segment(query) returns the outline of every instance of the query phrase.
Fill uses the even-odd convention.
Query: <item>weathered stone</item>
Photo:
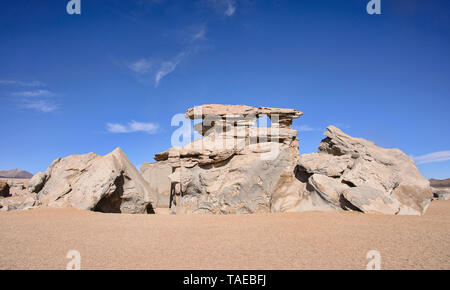
[[[273,128],[274,127],[288,128],[292,123],[292,119],[299,118],[303,113],[293,109],[262,107],[257,108],[243,105],[229,105],[211,104],[209,105],[203,105],[188,109],[185,116],[190,119],[203,119],[203,122],[199,123],[194,126],[194,129],[202,135],[219,134],[223,132],[227,132],[238,127],[253,127],[256,123],[256,119],[263,115],[267,115],[271,120]]]
[[[385,194],[381,200],[386,201],[392,201],[392,203],[386,202],[385,204],[389,205],[389,209],[382,209],[382,206],[374,201],[374,208],[369,211],[377,211],[385,213],[408,214],[423,214],[425,211],[432,197],[429,182],[419,172],[413,161],[408,156],[398,149],[386,149],[376,146],[375,143],[359,138],[350,137],[334,126],[329,126],[325,133],[326,137],[319,146],[319,152],[318,156],[329,155],[330,160],[337,157],[346,157],[348,160],[353,159],[352,165],[347,168],[343,166],[339,167],[337,161],[332,165],[325,166],[328,168],[344,168],[343,172],[335,176],[342,182],[354,188],[364,188],[364,190],[352,189],[348,195],[364,198],[364,194],[371,195],[375,192]],[[305,170],[316,173],[319,169],[311,166],[306,166]],[[338,171],[334,169],[333,174]],[[366,209],[371,207],[365,205]],[[310,165],[306,161],[305,165]],[[359,208],[360,205],[354,205]],[[372,201],[369,197],[367,200]]]
[[[291,193],[288,189],[289,185],[284,178],[287,174],[293,176],[294,165],[288,149],[282,148],[275,160],[265,160],[261,159],[260,153],[247,152],[235,156],[229,160],[203,166],[199,165],[192,168],[179,167],[170,177],[175,185],[175,191],[176,195],[172,205],[173,211],[177,213],[214,213],[218,214],[271,212],[271,204],[281,204],[286,199],[298,199],[298,192],[294,190]],[[272,208],[273,211],[279,210],[287,211],[286,205]],[[278,194],[274,195],[276,188]],[[279,187],[284,186],[285,190]]]
[[[6,178],[8,179],[3,179],[9,186],[9,193],[10,194],[5,197],[18,196],[29,196],[30,194],[28,190],[27,191],[28,183],[29,179],[11,178]]]
[[[444,190],[434,193],[434,195],[435,199],[440,200],[450,200],[450,190]]]
[[[102,157],[93,153],[81,155],[71,155],[65,158],[56,159],[49,167],[44,175],[34,176],[30,182],[30,191],[36,192],[42,205],[50,207],[75,207],[80,209],[114,213],[143,213],[152,212],[152,202],[156,199],[152,196],[148,185],[120,148]]]
[[[352,210],[393,214],[424,214],[431,198],[431,192],[428,181],[419,173],[413,161],[399,149],[386,149],[378,147],[372,142],[359,138],[350,137],[333,126],[327,127],[326,138],[321,142],[318,153],[299,155],[298,148],[297,131],[289,128],[294,118],[298,118],[302,113],[296,110],[260,107],[216,105],[205,105],[187,110],[186,117],[192,119],[204,119],[194,127],[204,136],[183,147],[174,147],[155,156],[156,160],[172,167],[172,173],[168,176],[171,182],[171,193],[172,197],[171,210],[175,213],[233,213],[278,212],[318,210]],[[272,126],[268,128],[254,128],[255,120],[262,115],[267,115],[272,121]]]
[[[28,190],[31,192],[39,192],[42,188],[47,179],[47,175],[43,172],[38,172],[32,177],[28,183]]]
[[[173,172],[169,176],[172,186],[172,199],[171,210],[175,213],[214,213],[218,214],[268,212],[273,211],[290,211],[299,206],[300,196],[299,188],[301,184],[295,177],[294,171],[299,154],[298,150],[297,131],[287,127],[289,120],[300,117],[302,113],[296,110],[271,108],[258,108],[246,106],[204,105],[190,109],[186,113],[186,117],[192,119],[203,118],[203,122],[196,125],[195,129],[205,136],[181,148],[175,147],[155,155],[155,160],[168,164],[173,168]],[[272,126],[268,128],[261,128],[253,127],[257,118],[263,114],[267,115],[272,119]],[[283,119],[282,123],[276,122]]]
[[[443,181],[430,179],[430,183],[435,186],[430,187],[432,188],[433,198],[437,200],[450,200],[450,187],[444,187],[448,184],[435,184],[438,182],[442,182],[448,183],[450,180],[450,179],[445,180]]]
[[[245,116],[252,115],[256,116],[258,109],[254,107],[243,105],[230,105],[212,104],[204,105],[191,108],[187,110],[185,114],[186,118],[192,119],[204,119],[210,116],[218,116],[223,117],[227,116],[240,115]]]
[[[8,183],[4,180],[0,180],[0,197],[6,197],[10,196],[10,187]]]
[[[140,168],[141,174],[144,179],[149,185],[149,189],[152,194],[156,196],[154,206],[160,208],[169,208],[170,202],[171,182],[168,176],[172,173],[172,167],[166,162],[158,162],[154,163],[143,163]]]
[[[275,115],[283,117],[292,119],[300,117],[303,113],[298,111],[294,109],[274,108],[268,107],[259,107],[259,108],[243,105],[233,105],[211,104],[194,107],[189,109],[188,109],[185,116],[190,119],[204,119],[210,116],[218,116],[222,117],[231,116],[250,116],[259,117],[259,115],[266,115],[270,117]]]
[[[341,176],[343,172],[353,166],[354,160],[351,156],[337,156],[321,153],[313,153],[309,154],[305,154],[301,155],[300,159],[298,164],[307,172],[311,174],[320,174],[325,175],[331,177],[336,177]]]
[[[2,207],[2,210],[6,211],[23,210],[34,208],[38,206],[40,204],[36,197],[36,195],[34,194],[29,193],[28,195],[17,196],[13,196],[6,198],[4,198],[0,199],[0,207]]]
[[[19,190],[23,190],[26,189],[25,183],[26,184],[28,183],[28,179],[24,179],[8,178],[6,181],[12,190],[12,188]]]
[[[396,200],[391,198],[382,191],[374,188],[361,186],[362,187],[353,187],[348,189],[343,192],[343,197],[354,206],[361,211],[365,213],[373,213],[394,214],[398,213],[400,206],[399,202]]]
[[[349,186],[341,182],[337,179],[328,177],[328,176],[320,174],[314,174],[309,178],[308,182],[321,197],[330,203],[337,208],[341,208],[341,203],[340,198],[342,193],[349,188]]]

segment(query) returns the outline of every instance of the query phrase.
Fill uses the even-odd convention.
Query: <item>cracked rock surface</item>
[[[203,119],[193,128],[204,136],[183,147],[173,147],[155,156],[156,164],[165,165],[165,172],[169,172],[168,165],[172,168],[168,182],[164,183],[164,190],[170,194],[169,203],[172,213],[210,213],[217,214],[271,212],[294,212],[316,210],[350,210],[369,213],[420,215],[425,212],[432,197],[431,189],[428,181],[420,174],[411,158],[398,149],[387,149],[379,147],[374,143],[361,138],[353,138],[332,125],[328,127],[317,153],[299,155],[297,131],[291,128],[292,119],[300,117],[302,113],[296,110],[238,105],[204,105],[188,109],[185,115],[190,119]],[[269,128],[255,128],[256,119],[266,114],[273,122]],[[150,183],[152,178],[146,178]]]
[[[374,143],[361,138],[355,138],[350,136],[333,126],[329,126],[325,132],[326,138],[321,141],[318,153],[306,154],[302,155],[298,163],[299,169],[304,175],[309,176],[306,188],[310,184],[309,196],[318,195],[335,205],[348,210],[350,204],[353,209],[363,212],[375,212],[389,214],[404,214],[419,215],[424,213],[432,197],[429,181],[420,174],[412,159],[398,149],[387,149],[379,147]]]
[[[48,207],[73,207],[88,210],[111,213],[151,213],[154,199],[148,185],[121,149],[118,148],[103,157],[93,153],[78,155],[71,155],[67,157],[56,159],[45,172],[36,173],[29,182],[29,191],[36,194],[41,205]]]
[[[297,131],[289,127],[293,119],[303,115],[298,110],[261,107],[259,108],[240,105],[205,105],[186,110],[186,118],[204,120],[196,125],[195,129],[204,136],[183,147],[173,147],[164,152],[156,154],[155,160],[172,166],[172,172],[169,176],[171,183],[171,199],[170,208],[173,213],[210,213],[217,214],[270,212],[289,211],[297,205],[301,198],[298,189],[301,184],[295,177],[295,167],[299,156],[298,149]],[[271,119],[272,125],[268,128],[254,127],[257,118],[265,114]]]

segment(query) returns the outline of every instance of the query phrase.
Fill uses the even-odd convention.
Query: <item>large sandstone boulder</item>
[[[189,109],[186,113],[186,117],[192,119],[203,119],[203,122],[196,124],[195,129],[204,136],[183,147],[174,147],[164,152],[156,154],[155,160],[171,166],[173,173],[168,176],[171,182],[171,212],[176,213],[212,213],[216,214],[249,213],[296,210],[301,199],[299,188],[302,184],[295,178],[295,169],[299,155],[298,148],[297,131],[289,128],[293,118],[298,118],[303,114],[296,110],[234,105],[205,105]],[[272,126],[268,128],[254,127],[257,118],[265,114],[272,120]]]
[[[48,175],[44,172],[38,172],[29,180],[28,185],[28,190],[31,192],[38,192],[41,190],[45,183],[48,177]]]
[[[432,197],[432,193],[429,182],[420,174],[411,158],[398,149],[386,149],[378,147],[372,142],[359,138],[350,137],[334,126],[329,126],[324,134],[328,137],[321,141],[318,153],[304,154],[299,160],[299,169],[309,189],[305,195],[314,196],[318,195],[332,205],[347,209],[358,210],[364,212],[375,212],[389,214],[406,214],[419,215],[424,213]]]
[[[154,207],[161,208],[169,208],[170,203],[171,183],[169,176],[172,172],[172,167],[168,163],[164,162],[156,162],[152,163],[143,163],[140,168],[141,174],[144,179],[149,185],[149,189],[151,193],[155,196],[155,200]]]
[[[50,207],[73,207],[81,209],[111,213],[153,213],[152,204],[154,197],[151,193],[149,186],[119,147],[112,152],[104,156],[100,156],[93,153],[81,155],[72,155],[54,160],[45,173],[39,172],[29,181],[29,191],[37,193],[40,204]]]

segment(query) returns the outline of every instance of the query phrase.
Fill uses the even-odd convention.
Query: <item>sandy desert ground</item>
[[[73,249],[81,252],[81,269],[365,269],[367,262],[366,253],[371,250],[377,250],[381,253],[381,269],[450,269],[450,201],[434,201],[425,216],[394,216],[362,214],[353,212],[331,213],[319,212],[276,214],[234,215],[221,216],[203,215],[175,216],[171,215],[140,215],[106,214],[69,209],[38,209],[29,211],[0,213],[0,269],[65,269],[69,260],[66,256],[67,252]]]

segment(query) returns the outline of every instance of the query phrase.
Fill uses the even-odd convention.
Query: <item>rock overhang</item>
[[[244,117],[253,116],[258,119],[261,115],[266,115],[269,117],[276,115],[283,116],[281,117],[286,118],[293,119],[298,118],[304,114],[298,110],[292,109],[283,108],[263,107],[253,107],[245,105],[234,105],[212,104],[208,104],[189,108],[185,114],[186,118],[193,120],[198,119],[205,119],[209,115],[214,115],[219,116],[223,118],[227,117],[232,118],[235,116],[242,116]]]

